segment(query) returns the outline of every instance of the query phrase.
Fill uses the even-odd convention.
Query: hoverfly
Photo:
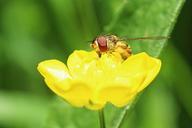
[[[116,37],[118,36],[112,35],[101,35],[99,36],[98,36],[94,39],[90,45],[93,49],[95,49],[99,57],[104,53],[109,52],[116,52],[120,53],[121,56],[124,60],[128,58],[132,53],[131,47],[127,44],[126,40],[156,40],[168,39],[170,37],[147,37],[131,38],[123,39]]]

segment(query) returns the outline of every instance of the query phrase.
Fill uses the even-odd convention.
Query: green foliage
[[[75,108],[59,98],[55,98],[51,100],[51,91],[47,89],[42,79],[36,70],[37,63],[42,60],[54,58],[66,61],[69,54],[76,49],[89,49],[89,43],[97,34],[116,34],[121,37],[127,37],[131,38],[135,37],[152,36],[169,36],[175,24],[177,17],[184,2],[184,0],[96,0],[39,0],[11,0],[13,1],[0,2],[0,58],[1,56],[0,67],[1,71],[0,76],[0,110],[0,127],[5,128],[19,128],[23,127],[28,128],[38,127],[53,128],[99,128],[98,113],[84,108]],[[163,70],[158,78],[138,99],[138,103],[134,106],[131,105],[124,108],[116,108],[109,103],[105,109],[105,115],[107,128],[116,128],[120,125],[123,128],[131,127],[138,128],[177,128],[180,111],[186,111],[192,121],[192,103],[190,98],[192,94],[190,93],[192,85],[191,78],[191,68],[175,47],[171,45],[163,53],[161,57],[163,61]],[[129,42],[132,48],[134,53],[136,53],[144,51],[153,56],[158,57],[166,44],[166,40],[157,41],[156,40],[139,41]],[[182,74],[180,76],[172,74]]]
[[[116,33],[119,35],[129,35],[130,37],[145,36],[159,36],[161,35],[168,36],[175,22],[177,16],[182,5],[183,1],[175,2],[177,1],[166,1],[168,2],[162,1],[149,1],[144,1],[118,1],[120,2],[114,1],[97,1],[95,6],[100,9],[96,9],[97,15],[102,13],[98,11],[103,11],[103,15],[98,15],[98,17],[106,16],[111,14],[111,16],[107,17],[108,22],[103,20],[97,21],[103,26],[100,26],[101,29],[110,33]],[[145,51],[154,56],[158,56],[165,44],[165,41],[147,41],[149,42],[137,43],[133,44],[132,48],[137,52]],[[110,106],[106,108],[107,126],[112,128],[112,127],[116,128],[119,124],[123,118],[123,116],[126,116],[126,112],[127,108],[121,109],[117,109],[109,105]],[[88,119],[81,118],[79,115],[79,119],[82,123],[85,120],[90,120]],[[84,112],[84,114],[88,116],[92,112]],[[70,124],[63,122],[66,128]],[[78,124],[77,123],[76,127],[86,127]],[[91,124],[87,127],[92,127],[97,124]],[[64,11],[68,12],[69,11],[66,7]],[[83,21],[88,17],[82,17]],[[83,11],[81,7],[78,11]],[[86,8],[90,10],[91,13],[92,8]],[[108,8],[106,13],[104,8]],[[75,108],[71,110],[75,112]],[[84,6],[89,3],[85,4],[83,1]],[[70,2],[67,2],[67,6]],[[71,120],[71,123],[75,120]],[[62,4],[65,5],[64,1]],[[66,112],[63,112],[63,116],[64,114]],[[103,18],[98,18],[101,19]]]
[[[165,67],[161,74],[162,74],[162,78],[165,79],[169,78],[170,79],[165,82],[167,82],[166,84],[170,85],[172,89],[174,89],[175,92],[178,96],[181,103],[184,107],[190,117],[192,117],[192,104],[191,99],[192,81],[191,77],[192,75],[192,71],[190,67],[187,63],[183,58],[183,56],[179,54],[177,50],[174,46],[170,45],[163,53],[161,57],[164,58],[166,58],[167,62],[164,66]],[[169,55],[166,55],[166,52],[168,51]],[[169,51],[167,50],[169,49]]]
[[[98,113],[95,113],[87,109],[83,108],[75,108],[70,105],[67,103],[66,103],[61,99],[56,99],[52,105],[50,110],[49,115],[47,119],[47,121],[45,125],[45,128],[64,128],[62,127],[69,128],[77,128],[75,127],[82,128],[90,128],[88,127],[98,128],[99,126]]]
[[[30,94],[18,92],[6,92],[0,91],[0,116],[0,126],[1,128],[4,126],[12,128],[21,128],[25,127],[30,128],[39,127],[43,127],[44,123],[44,122],[46,119],[47,113],[49,108],[45,106],[48,106],[48,101],[44,98],[40,98],[37,96],[32,95]]]

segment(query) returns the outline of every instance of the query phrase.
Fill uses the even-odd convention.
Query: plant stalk
[[[100,128],[106,128],[105,123],[104,111],[105,110],[101,109],[98,111],[99,115]]]

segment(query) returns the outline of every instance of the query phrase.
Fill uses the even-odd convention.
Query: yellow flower
[[[85,106],[85,107],[93,110],[97,110],[103,108],[107,102],[109,102],[118,107],[124,106],[130,102],[135,96],[147,86],[149,85],[151,81],[155,78],[159,71],[161,66],[161,60],[151,57],[145,53],[141,53],[130,56],[127,60],[122,60],[121,56],[117,53],[111,54],[104,54],[100,57],[98,57],[97,53],[94,51],[89,52],[81,50],[73,52],[69,57],[67,62],[67,66],[59,60],[48,60],[41,62],[38,66],[38,70],[43,76],[48,87],[58,95],[74,106],[81,107]]]

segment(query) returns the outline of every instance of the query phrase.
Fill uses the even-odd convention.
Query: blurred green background
[[[66,62],[68,56],[73,50],[78,49],[90,50],[88,41],[93,40],[98,34],[107,33],[117,34],[124,37],[157,36],[172,34],[167,46],[162,40],[155,45],[154,41],[148,44],[142,43],[130,43],[134,52],[145,51],[154,56],[159,56],[162,60],[163,64],[161,72],[157,79],[144,92],[139,98],[134,110],[126,117],[122,127],[125,128],[192,128],[192,46],[192,1],[187,0],[182,8],[183,0],[170,0],[166,1],[150,0],[138,0],[137,2],[133,0],[108,0],[104,1],[100,0],[22,0],[0,0],[0,128],[39,128],[43,127],[48,128],[82,128],[91,126],[98,127],[97,114],[88,110],[75,108],[68,105],[55,96],[45,85],[42,78],[39,74],[36,69],[37,64],[42,60],[55,58]],[[111,113],[106,110],[107,121]],[[180,14],[179,11],[182,6]]]

